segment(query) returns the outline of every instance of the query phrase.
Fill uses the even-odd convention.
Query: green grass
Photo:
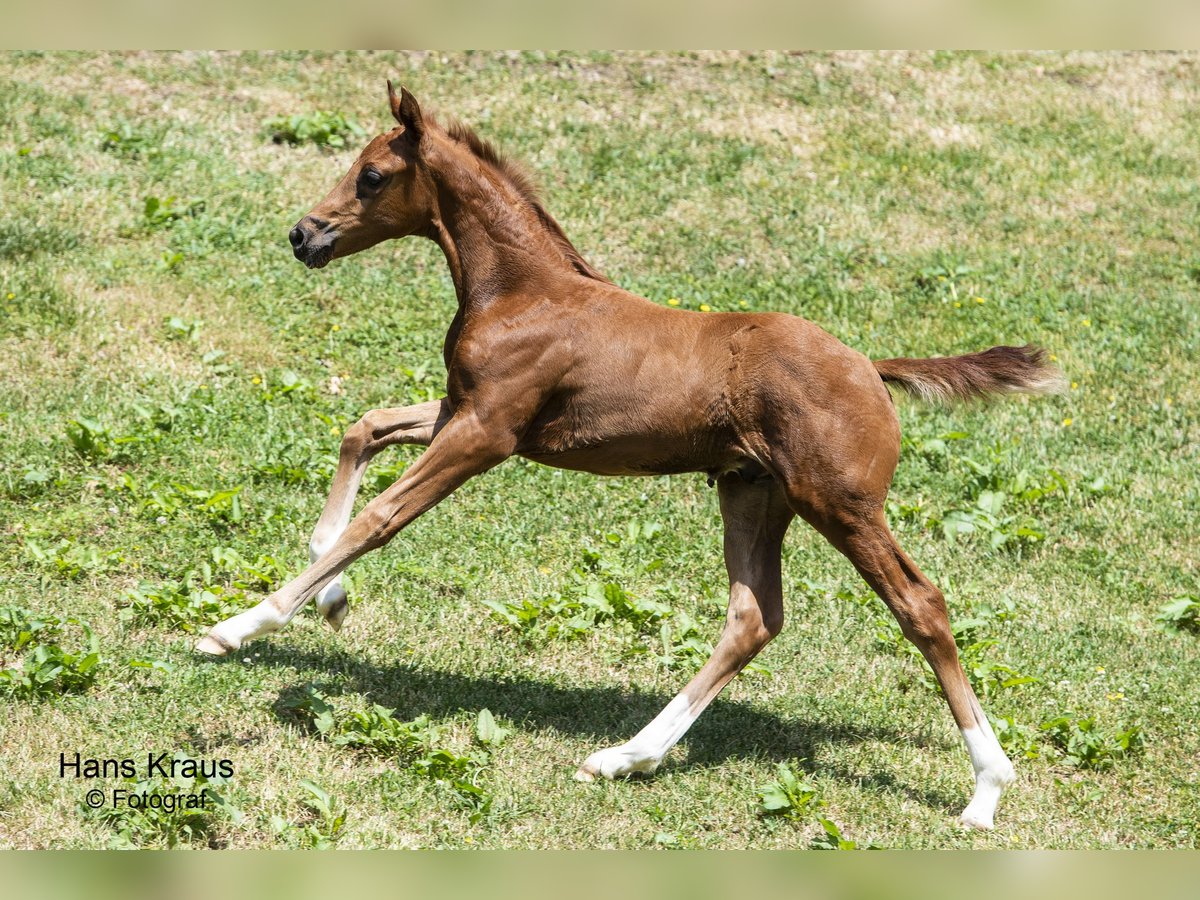
[[[1200,826],[1200,642],[1186,598],[1197,596],[1200,229],[1200,85],[1196,55],[929,55],[158,54],[0,55],[0,353],[0,607],[0,668],[20,669],[36,644],[43,662],[98,650],[85,675],[0,695],[0,846],[150,845],[401,847],[1195,847]],[[272,142],[270,120],[357,122],[369,133],[388,127],[384,78],[405,82],[427,107],[461,117],[528,165],[543,183],[547,205],[587,258],[620,284],[664,304],[797,312],[873,357],[950,354],[1028,340],[1050,348],[1073,384],[1064,397],[942,410],[898,400],[906,442],[889,509],[899,540],[946,593],[962,650],[1019,770],[991,834],[964,833],[952,821],[971,793],[970,766],[942,698],[850,565],[799,523],[784,550],[788,620],[783,633],[708,711],[652,779],[581,786],[570,775],[589,752],[632,736],[681,686],[719,632],[726,594],[716,497],[700,476],[605,480],[513,460],[467,486],[348,573],[353,610],[338,636],[312,615],[218,663],[191,653],[196,632],[302,569],[343,430],[366,410],[438,397],[445,379],[439,349],[455,305],[443,258],[427,241],[387,244],[313,274],[291,259],[286,231],[337,181],[358,149]],[[80,809],[89,783],[59,777],[58,753],[140,758],[150,751],[234,762],[218,808],[201,817],[113,819]],[[764,815],[763,800],[784,771],[813,798]],[[409,447],[381,456],[367,477],[366,497],[418,455]],[[328,705],[332,734],[369,737],[330,741],[301,709],[313,690]],[[477,733],[483,709],[511,735],[484,748]],[[416,730],[427,737],[398,751],[385,738]],[[32,628],[27,618],[91,626]]]

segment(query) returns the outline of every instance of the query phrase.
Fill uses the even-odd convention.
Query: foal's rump
[[[1045,351],[1030,347],[997,346],[982,352],[960,356],[922,359],[900,358],[872,361],[807,320],[780,314],[765,314],[743,319],[732,390],[737,431],[753,456],[775,473],[784,484],[798,512],[810,519],[818,506],[827,505],[871,509],[882,504],[898,459],[900,438],[898,418],[885,384],[894,384],[923,400],[941,403],[976,399],[1009,393],[1048,393],[1062,386],[1062,374],[1047,362]]]

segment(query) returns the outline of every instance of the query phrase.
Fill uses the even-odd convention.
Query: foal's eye
[[[384,178],[382,174],[376,170],[372,169],[364,170],[362,177],[363,183],[368,186],[374,188],[379,186],[383,182]]]

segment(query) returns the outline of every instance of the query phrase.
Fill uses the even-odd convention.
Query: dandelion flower
[[[258,385],[262,383],[262,379],[258,376],[254,376],[251,380],[252,384]]]
[[[1063,419],[1062,424],[1065,427],[1070,427],[1073,422],[1073,418],[1069,417]]]
[[[1092,323],[1089,318],[1084,318],[1081,323],[1083,327],[1090,327]]]
[[[677,298],[671,298],[667,300],[667,305],[674,307],[678,307],[681,301]]]
[[[1071,384],[1071,390],[1077,390],[1078,388],[1078,382],[1072,381]]]
[[[341,330],[341,328],[340,324],[333,324],[332,327],[332,331],[336,332]]]
[[[711,307],[707,304],[701,303],[698,308],[702,312],[706,312],[711,311]]]
[[[981,304],[982,304],[986,302],[985,298],[984,298],[980,296],[976,296],[974,299],[976,303]]]

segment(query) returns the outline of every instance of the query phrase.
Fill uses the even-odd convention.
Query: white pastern
[[[589,782],[597,775],[611,779],[635,773],[653,773],[665,755],[683,735],[695,720],[689,699],[681,692],[658,715],[633,738],[625,744],[592,753],[576,773],[576,779]]]
[[[972,799],[959,818],[964,824],[972,827],[989,830],[993,827],[994,816],[997,805],[1004,790],[1015,778],[1015,772],[1010,761],[1004,753],[985,717],[981,717],[982,721],[978,727],[961,729],[976,776],[976,787]]]
[[[277,609],[265,600],[251,609],[218,623],[197,645],[198,650],[216,655],[224,655],[217,652],[217,647],[223,648],[225,653],[239,649],[245,642],[278,630],[285,623]]]
[[[348,611],[347,594],[341,584],[340,572],[328,585],[316,594],[315,601],[318,611],[337,632],[340,628]],[[336,538],[323,542],[319,546],[315,541],[310,544],[310,562],[315,562],[335,544]]]

